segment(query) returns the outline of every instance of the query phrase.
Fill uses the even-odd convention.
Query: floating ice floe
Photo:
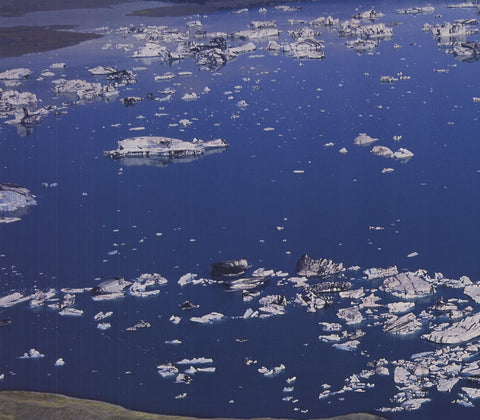
[[[38,290],[35,294],[31,296],[30,305],[32,307],[37,307],[41,306],[48,300],[53,298],[56,294],[56,293],[55,289],[51,289],[46,292],[45,292]]]
[[[427,281],[428,277],[423,271],[420,270],[416,272],[410,272],[400,273],[394,276],[385,279],[381,288],[386,292],[400,298],[411,299],[423,297],[433,294],[435,290],[431,283]]]
[[[205,279],[197,279],[197,274],[189,273],[186,274],[181,276],[179,280],[178,279],[178,284],[183,287],[184,286],[190,284],[197,285],[199,284],[203,285],[205,284],[209,281]]]
[[[4,71],[0,73],[0,80],[18,80],[23,79],[28,77],[33,73],[30,69],[26,68],[18,68],[16,69],[12,69]]]
[[[152,158],[163,159],[167,161],[196,157],[204,155],[211,151],[227,149],[228,144],[225,140],[221,139],[206,141],[195,139],[191,142],[188,142],[177,139],[164,137],[134,137],[118,141],[118,149],[104,152],[105,157],[114,159],[127,158]]]
[[[426,14],[430,14],[434,12],[435,11],[434,7],[430,6],[426,6],[422,7],[413,7],[402,9],[397,9],[396,12],[398,14],[407,14],[411,15]]]
[[[413,302],[393,302],[387,304],[387,308],[390,313],[396,314],[403,313],[409,311],[415,307],[415,303]]]
[[[173,364],[169,363],[169,364],[158,365],[157,368],[159,374],[164,378],[172,377],[177,375],[179,371]]]
[[[379,140],[377,138],[373,138],[369,136],[365,133],[360,133],[354,140],[354,144],[356,145],[365,146],[369,145]]]
[[[271,368],[268,368],[264,366],[260,368],[258,368],[258,372],[264,375],[265,376],[270,377],[275,376],[285,371],[286,368],[284,364],[280,364],[279,366]]]
[[[86,101],[91,101],[101,99],[103,99],[107,101],[112,100],[120,93],[113,85],[102,85],[99,83],[92,83],[78,79],[72,80],[62,80],[57,80],[52,90],[58,95],[69,97],[75,100]]]
[[[476,284],[472,284],[465,287],[463,291],[466,295],[470,297],[474,302],[479,303],[480,303],[480,285]]]
[[[311,291],[302,294],[301,293],[297,293],[294,303],[306,307],[308,312],[315,312],[323,308],[330,302],[329,299],[319,296],[315,293]]]
[[[477,61],[480,57],[480,44],[473,41],[454,43],[451,49],[445,51],[452,54],[460,61],[466,62],[470,62]]]
[[[67,307],[59,311],[59,315],[66,316],[82,316],[84,312],[83,310],[69,307]]]
[[[369,20],[374,21],[384,16],[384,14],[372,8],[372,9],[362,12],[360,12],[352,16],[352,19],[363,20]]]
[[[209,274],[215,277],[222,276],[238,276],[244,274],[249,267],[247,259],[242,259],[225,261],[212,263],[209,268]]]
[[[389,148],[385,146],[376,145],[371,149],[371,153],[377,156],[392,158],[393,156],[393,151]]]
[[[57,359],[54,365],[54,366],[58,367],[66,365],[65,364],[65,362],[63,358],[58,358],[60,359]]]
[[[103,331],[108,329],[111,328],[111,324],[109,323],[98,323],[97,325],[97,329],[101,330]]]
[[[122,98],[121,97],[120,102],[127,107],[130,107],[135,105],[138,103],[142,102],[144,99],[140,97],[136,97],[130,96],[132,97],[128,97]]]
[[[41,353],[35,349],[31,348],[28,353],[24,353],[23,356],[20,356],[19,359],[28,359],[43,358],[44,356],[45,355]]]
[[[411,312],[407,314],[400,317],[393,315],[389,315],[384,323],[383,330],[388,333],[403,335],[410,334],[420,329],[421,329],[422,325],[417,319],[414,313]]]
[[[471,25],[466,24],[462,23],[450,23],[441,24],[432,25],[425,23],[423,27],[423,31],[427,32],[431,32],[434,37],[440,40],[444,38],[451,40],[460,38],[464,39],[468,36],[478,33],[478,28],[472,28]]]
[[[146,297],[156,295],[160,293],[160,290],[156,289],[152,290],[147,290],[147,288],[166,284],[167,280],[157,273],[151,274],[146,273],[139,276],[130,286],[129,291],[132,296],[141,297]]]
[[[175,364],[180,365],[191,365],[206,364],[210,364],[214,363],[212,358],[200,357],[194,357],[196,358],[188,359],[182,359]]]
[[[328,16],[326,17],[320,17],[310,21],[310,25],[315,26],[334,26],[339,25],[340,22],[339,19],[333,18],[332,16]]]
[[[249,40],[260,40],[273,37],[279,37],[279,30],[274,27],[265,27],[259,29],[243,30],[234,32],[230,34],[230,37],[234,39]]]
[[[15,184],[9,183],[0,183],[0,215],[5,212],[7,216],[15,216],[11,213],[17,212],[27,207],[35,205],[36,201],[34,197],[29,190],[25,188]]]
[[[347,41],[346,43],[347,47],[353,50],[359,54],[365,54],[363,53],[371,54],[373,53],[378,45],[378,41],[358,38],[355,40]]]
[[[240,290],[244,291],[254,289],[263,286],[268,279],[269,276],[255,276],[253,277],[243,278],[225,283],[229,290]]]
[[[457,344],[466,342],[480,336],[480,313],[467,317],[459,321],[440,329],[424,335],[423,338],[436,343],[447,344]]]
[[[322,42],[313,38],[302,38],[292,43],[282,43],[280,44],[275,41],[270,41],[266,48],[267,50],[272,51],[282,51],[287,55],[299,59],[324,59],[325,57],[324,46]]]
[[[348,308],[343,308],[338,310],[337,315],[338,318],[345,320],[348,325],[352,325],[357,324],[362,322],[364,318],[362,314],[357,307],[350,307]]]
[[[339,31],[339,35],[346,37],[356,37],[364,39],[372,39],[377,40],[389,39],[393,37],[393,29],[386,26],[382,23],[378,24],[364,25],[359,25],[358,20],[351,20],[349,21],[343,22]]]
[[[151,324],[143,320],[141,320],[133,326],[131,327],[126,328],[126,331],[130,331],[131,332],[136,331],[140,329],[149,328],[151,327]]]
[[[259,311],[260,311],[269,316],[274,315],[283,315],[285,312],[285,308],[288,303],[284,295],[267,295],[258,300],[260,305]],[[265,317],[262,314],[261,317]]]
[[[25,302],[31,299],[31,296],[25,296],[18,292],[15,292],[11,294],[0,298],[0,307],[7,308],[23,302]]]
[[[333,347],[340,350],[351,351],[355,350],[357,348],[360,343],[360,341],[358,340],[352,340],[342,343],[337,343],[333,344]]]
[[[222,314],[217,312],[213,312],[200,317],[191,317],[189,321],[202,324],[212,324],[212,323],[220,321],[226,317]]]
[[[132,283],[126,280],[122,277],[116,277],[105,281],[101,283],[97,286],[91,289],[91,293],[93,300],[107,300],[116,299],[124,296],[124,289]]]
[[[317,260],[311,259],[307,254],[303,254],[297,262],[297,275],[301,276],[312,277],[310,276],[324,277],[329,276],[343,272],[345,269],[342,263],[335,263],[331,260],[323,258]]]
[[[89,69],[88,70],[90,74],[95,75],[107,75],[118,72],[117,71],[117,68],[109,66],[96,66],[96,67]]]
[[[113,314],[114,313],[110,311],[105,313],[104,312],[100,312],[98,313],[94,316],[94,320],[97,321],[103,320],[112,316]]]

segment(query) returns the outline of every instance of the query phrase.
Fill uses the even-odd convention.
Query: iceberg
[[[365,146],[369,145],[379,140],[377,138],[373,138],[369,136],[365,133],[360,133],[354,140],[354,144],[356,145]]]
[[[228,147],[228,143],[222,139],[207,141],[195,139],[191,142],[188,142],[177,139],[164,137],[144,136],[146,137],[134,137],[118,141],[118,149],[104,152],[105,157],[113,159],[137,157],[149,158],[150,157],[162,158],[168,160],[196,157],[203,155],[213,150],[224,149]]]
[[[26,207],[36,205],[36,201],[34,197],[28,189],[12,183],[0,183],[0,213],[10,213],[15,212]]]
[[[200,317],[191,317],[189,321],[202,324],[211,324],[215,322],[217,322],[221,320],[226,317],[222,314],[217,312],[213,312]]]
[[[381,288],[384,291],[400,298],[407,299],[411,299],[428,296],[434,293],[435,291],[434,287],[425,279],[427,277],[421,274],[423,273],[413,272],[407,272],[405,273],[401,273],[385,279]]]
[[[97,286],[92,288],[90,292],[94,300],[105,300],[116,299],[124,296],[124,289],[132,283],[127,281],[122,277],[115,277],[101,283]]]
[[[18,68],[16,69],[12,69],[4,71],[0,73],[0,80],[18,80],[23,79],[29,77],[32,73],[31,69],[25,68]]]
[[[71,80],[62,80],[55,84],[53,91],[57,94],[62,96],[71,97],[76,100],[87,101],[91,101],[101,99],[110,100],[118,95],[119,91],[112,85],[102,85],[99,83],[92,83],[77,79]]]
[[[225,261],[212,263],[209,268],[209,274],[215,277],[222,276],[237,276],[243,274],[249,267],[248,263],[246,259],[242,258],[243,259]]]
[[[427,340],[435,343],[448,344],[459,344],[480,336],[480,312],[474,315],[463,319],[462,320],[451,325],[422,336]]]
[[[363,271],[363,273],[369,280],[371,279],[387,277],[393,276],[397,274],[398,274],[398,270],[396,266],[391,266],[393,267],[383,268],[370,268]]]
[[[423,14],[430,14],[434,12],[435,11],[434,7],[430,6],[426,6],[422,7],[412,7],[404,9],[397,9],[396,12],[398,14],[408,14],[412,15]]]
[[[317,260],[311,259],[307,254],[303,254],[297,262],[297,275],[301,276],[310,277],[315,276],[320,277],[324,277],[329,276],[343,272],[345,269],[342,263],[335,263],[331,260],[323,258]]]
[[[395,315],[390,315],[387,319],[384,324],[383,330],[388,333],[399,334],[401,335],[410,334],[420,329],[421,329],[421,323],[417,319],[414,313],[411,312],[403,316],[399,317]]]
[[[0,307],[7,308],[23,302],[27,301],[31,299],[31,296],[24,296],[20,293],[19,292],[15,292],[11,294],[0,298]]]

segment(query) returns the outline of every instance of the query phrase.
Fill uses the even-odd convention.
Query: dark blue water
[[[121,50],[100,50],[108,38],[61,50],[0,61],[0,70],[22,66],[32,68],[35,76],[15,89],[33,91],[47,103],[60,105],[63,99],[53,97],[50,80],[36,82],[36,77],[53,62],[66,61],[65,78],[96,79],[85,70],[99,64],[131,69],[140,65],[136,84],[122,89],[119,97],[142,95],[179,83],[172,102],[145,101],[128,109],[117,100],[67,107],[65,115],[50,115],[26,137],[19,137],[14,126],[0,127],[0,180],[27,186],[37,197],[38,204],[19,222],[0,226],[0,297],[14,291],[31,294],[35,288],[94,287],[99,280],[119,275],[131,280],[142,273],[159,272],[170,281],[156,297],[141,299],[130,297],[112,302],[93,302],[88,294],[77,295],[77,307],[86,311],[81,318],[61,317],[50,309],[32,310],[25,305],[0,310],[0,318],[12,318],[12,326],[0,330],[0,373],[6,374],[0,388],[55,392],[116,403],[132,409],[162,413],[224,417],[320,417],[390,406],[389,400],[396,392],[392,377],[375,377],[376,388],[318,401],[324,382],[339,390],[345,378],[366,368],[367,361],[385,357],[393,361],[434,348],[416,334],[406,337],[386,336],[379,327],[360,325],[367,333],[356,352],[343,352],[317,340],[320,321],[336,322],[337,308],[348,304],[337,299],[332,307],[311,315],[290,304],[285,316],[248,320],[232,319],[256,304],[243,303],[240,293],[227,293],[220,285],[179,287],[176,280],[188,271],[207,278],[210,262],[245,257],[254,268],[264,267],[295,274],[296,260],[305,252],[315,258],[324,257],[365,268],[398,265],[400,270],[424,268],[454,278],[467,274],[474,282],[480,275],[478,246],[480,201],[478,152],[479,106],[471,98],[480,95],[478,63],[461,63],[439,49],[431,35],[420,30],[424,24],[476,17],[475,9],[447,9],[444,3],[434,4],[441,17],[395,15],[393,9],[420,4],[377,2],[375,7],[387,15],[379,21],[405,23],[394,27],[394,39],[380,43],[374,55],[359,55],[347,49],[335,31],[322,28],[326,60],[299,61],[262,50],[265,42],[257,42],[256,56],[243,55],[220,70],[220,75],[198,70],[189,58],[171,67],[156,60],[135,60]],[[190,162],[165,166],[131,165],[103,158],[103,151],[116,148],[117,140],[138,135],[161,135],[185,140],[223,138],[231,145],[227,151]],[[349,2],[304,3],[302,12],[290,13],[269,10],[265,18],[276,19],[284,40],[288,40],[289,18],[310,20],[328,14],[344,19],[372,5]],[[197,373],[191,385],[175,384],[157,374],[156,365],[198,356],[213,357],[216,374]],[[475,412],[450,403],[455,397],[431,390],[432,402],[407,416],[473,418]],[[362,131],[381,140],[377,143],[396,150],[404,146],[416,155],[406,163],[371,155],[368,148],[353,146],[353,139]],[[201,19],[207,30],[239,30],[262,17],[253,9],[247,14],[217,13]],[[195,325],[187,319],[213,311],[223,312],[229,319],[211,326]],[[132,18],[131,23],[162,24],[182,28],[187,18]],[[92,317],[99,311],[114,311],[109,331],[99,332]],[[272,279],[262,294],[282,293],[294,298],[296,291]],[[281,401],[286,378],[296,376],[294,404]],[[154,75],[188,70],[194,75],[169,82],[154,82]],[[256,371],[261,366],[276,366],[285,363],[286,373],[267,379]],[[186,91],[201,93],[206,85],[212,90],[193,103],[179,100]],[[33,347],[45,354],[44,359],[19,361],[18,357]],[[381,85],[380,76],[402,73],[412,79]],[[152,328],[130,333],[124,330],[141,319],[151,322]],[[187,299],[201,306],[188,314],[178,306]],[[184,118],[194,121],[190,128],[169,127]],[[142,43],[112,34],[113,42]],[[179,326],[169,322],[170,315],[183,316]],[[244,366],[245,356],[258,360],[258,365]],[[57,188],[41,188],[41,182],[58,182]],[[434,298],[419,304],[416,312],[433,304]],[[65,367],[52,366],[59,356],[65,358]],[[178,346],[163,343],[175,337],[183,342]],[[239,111],[236,103],[243,99],[250,105]],[[392,174],[380,174],[386,166],[396,169]],[[292,410],[294,406],[309,410],[307,414]],[[383,231],[371,231],[368,226],[383,226]],[[358,279],[365,288],[378,287]],[[249,338],[247,343],[237,343],[235,338]],[[337,152],[342,147],[349,149],[345,156]],[[420,254],[414,258],[406,258],[413,250]],[[186,399],[173,398],[186,391]],[[101,25],[94,21],[83,29]],[[143,125],[144,131],[128,130]],[[402,135],[398,144],[391,138]]]

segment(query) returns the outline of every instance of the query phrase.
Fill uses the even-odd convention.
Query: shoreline
[[[28,54],[44,52],[75,45],[85,41],[101,38],[104,35],[63,30],[74,28],[56,25],[54,26],[26,26],[0,27],[0,58],[12,57],[16,57]]]
[[[20,391],[0,391],[0,420],[7,419],[23,419],[34,418],[38,420],[58,420],[67,418],[71,420],[90,419],[101,420],[114,418],[118,420],[140,419],[147,420],[199,420],[199,418],[180,416],[153,414],[129,410],[120,406],[99,401],[69,397],[64,395],[38,392]],[[322,419],[326,420],[383,420],[381,416],[365,413],[354,413]],[[255,420],[286,420],[263,417]],[[232,418],[228,420],[236,420]]]

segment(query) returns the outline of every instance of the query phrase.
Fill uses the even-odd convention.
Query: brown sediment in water
[[[12,57],[32,53],[42,52],[79,44],[81,42],[102,37],[101,35],[90,33],[83,33],[63,30],[70,28],[65,26],[15,26],[13,27],[0,27],[0,57]]]
[[[164,17],[172,17],[211,13],[219,11],[235,10],[252,7],[260,7],[278,5],[293,2],[288,0],[215,0],[211,1],[207,0],[207,1],[194,2],[168,6],[143,9],[129,13],[128,16]]]
[[[160,415],[131,411],[119,406],[97,401],[74,398],[56,394],[18,391],[1,391],[0,396],[0,420],[23,420],[27,419],[46,420],[62,420],[66,419],[73,420],[104,420],[108,419],[125,420],[196,420],[191,417]],[[364,413],[356,413],[330,418],[330,420],[382,420],[380,416]],[[260,418],[256,420],[271,420],[268,418]]]

